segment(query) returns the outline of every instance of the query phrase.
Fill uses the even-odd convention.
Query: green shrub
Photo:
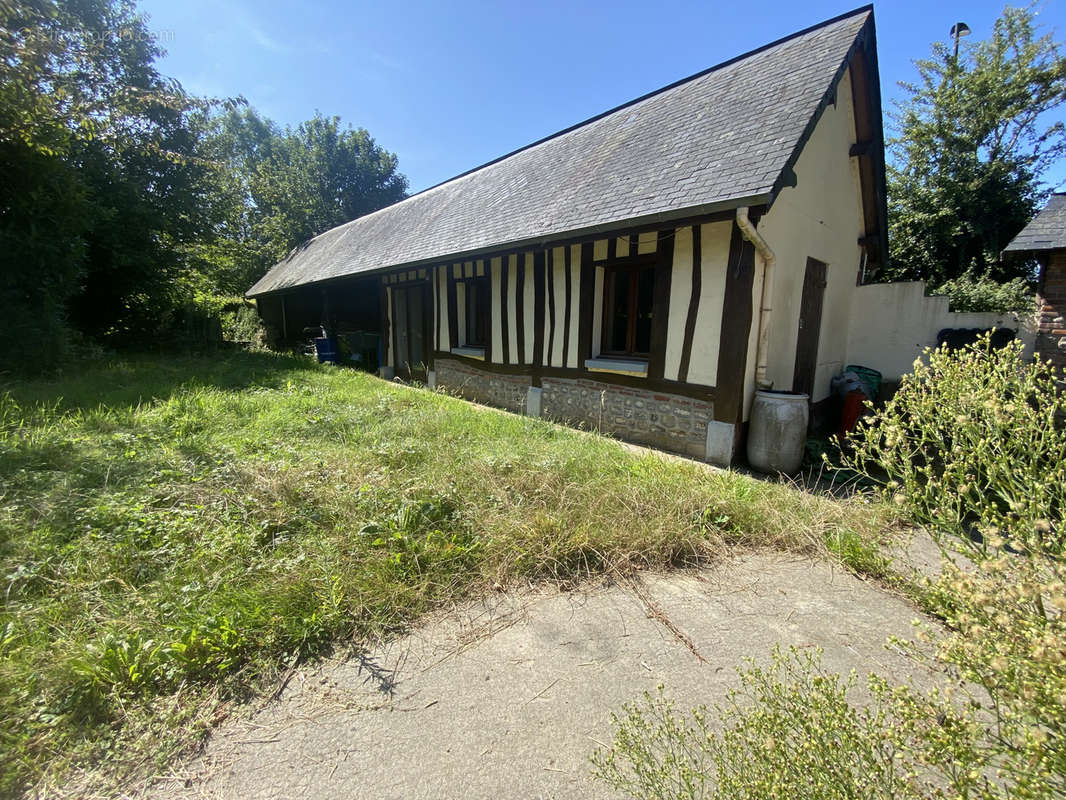
[[[627,705],[621,716],[611,715],[616,735],[611,749],[593,754],[594,776],[634,798],[665,800],[788,798],[792,800],[833,800],[837,798],[922,798],[908,774],[912,759],[898,759],[885,709],[859,709],[846,700],[855,677],[845,681],[821,670],[817,654],[774,650],[770,666],[764,669],[751,662],[739,672],[741,683],[712,714],[703,706],[680,718],[660,688],[657,697],[646,693],[640,703]]]
[[[1039,556],[1028,558],[996,551],[991,558],[980,559],[974,568],[966,571],[948,563],[939,579],[928,584],[925,601],[948,624],[950,633],[940,637],[927,627],[919,631],[919,638],[935,642],[935,659],[959,681],[958,693],[976,713],[971,713],[971,724],[979,724],[981,736],[967,745],[966,753],[984,775],[994,775],[1001,790],[977,796],[1029,798],[1066,797],[1066,564]],[[928,716],[905,690],[894,690],[903,703],[899,716],[908,724],[927,726],[926,738],[939,737],[951,745],[951,731],[932,728]],[[926,661],[925,650],[908,644],[914,658]]]
[[[961,592],[965,596],[951,620],[961,626],[937,647],[937,656],[959,680],[942,690],[922,693],[871,674],[866,685],[872,700],[862,705],[852,698],[856,676],[844,679],[821,668],[820,654],[775,648],[768,668],[750,663],[738,672],[741,682],[713,712],[702,706],[680,716],[661,690],[611,716],[615,731],[613,745],[592,755],[594,777],[639,800],[762,800],[769,798],[824,800],[851,798],[918,800],[961,798],[1042,800],[1066,796],[1066,651],[1066,635],[1061,612],[1038,612],[1033,590],[1010,591],[1010,581],[1020,575],[1000,564],[969,580],[956,572],[947,572],[935,591]],[[998,602],[994,611],[983,591],[1007,590],[1007,610]],[[1066,609],[1059,568],[1053,602]]]
[[[260,348],[265,346],[266,334],[258,313],[254,305],[245,301],[240,301],[221,313],[222,336],[225,341],[242,343]]]
[[[1066,411],[1066,398],[1056,390],[1057,371],[1046,363],[1024,361],[1022,342],[1015,341],[998,350],[990,347],[988,333],[976,343],[953,352],[944,347],[928,352],[928,362],[917,361],[913,373],[904,376],[898,393],[879,412],[863,420],[847,441],[852,448],[842,455],[839,467],[860,473],[880,487],[880,491],[917,522],[936,532],[954,533],[984,552],[991,537],[1009,538],[1012,546],[1061,554],[1065,545],[1060,521],[1066,502],[1066,433],[1060,418]]]
[[[994,312],[1003,313],[1014,312],[1022,314],[1035,312],[1035,297],[1031,287],[1019,277],[1004,283],[1000,283],[988,277],[975,277],[968,273],[955,279],[949,280],[930,292],[934,295],[948,296],[951,310],[959,312]]]

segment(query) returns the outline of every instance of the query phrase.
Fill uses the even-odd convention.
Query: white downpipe
[[[755,381],[758,389],[771,389],[772,383],[767,381],[768,342],[772,312],[772,304],[776,257],[766,240],[758,233],[748,216],[749,207],[739,207],[736,212],[736,221],[744,238],[752,243],[764,262],[759,319],[758,338],[756,356],[756,370]]]

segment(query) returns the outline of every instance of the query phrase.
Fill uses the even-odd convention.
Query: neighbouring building
[[[265,322],[290,337],[305,325],[327,319],[383,335],[382,373],[446,386],[476,401],[590,427],[627,439],[727,465],[735,459],[756,386],[805,392],[817,403],[830,395],[830,380],[846,363],[853,294],[884,262],[886,251],[884,150],[873,10],[868,6],[787,37],[625,104],[390,206],[323,233],[293,252],[250,289]]]
[[[1066,370],[1066,193],[1057,193],[1052,195],[1046,206],[1010,243],[1004,251],[1004,256],[1036,258],[1040,266],[1037,297],[1038,311],[1036,338],[1036,352],[1038,357],[1049,360],[1061,369]]]

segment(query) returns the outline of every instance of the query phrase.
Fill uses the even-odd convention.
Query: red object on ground
[[[839,434],[842,437],[852,430],[853,430],[859,418],[863,413],[866,400],[866,395],[860,390],[853,390],[845,394],[841,416]]]

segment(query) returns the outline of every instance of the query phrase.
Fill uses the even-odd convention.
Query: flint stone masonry
[[[713,403],[675,395],[584,379],[545,377],[542,381],[542,415],[548,418],[615,436],[621,439],[703,459],[706,455],[708,421],[713,419]]]
[[[527,392],[532,383],[530,375],[513,375],[493,373],[478,369],[456,359],[445,359],[437,357],[434,364],[437,385],[454,391],[468,399],[521,414],[526,410]]]
[[[539,404],[540,416],[582,428],[601,432],[625,440],[703,459],[708,459],[708,422],[713,419],[714,403],[593,380],[544,377],[540,389],[533,387],[530,375],[511,375],[485,371],[458,360],[437,358],[434,362],[437,384],[453,391],[468,399],[519,413],[535,413]]]

